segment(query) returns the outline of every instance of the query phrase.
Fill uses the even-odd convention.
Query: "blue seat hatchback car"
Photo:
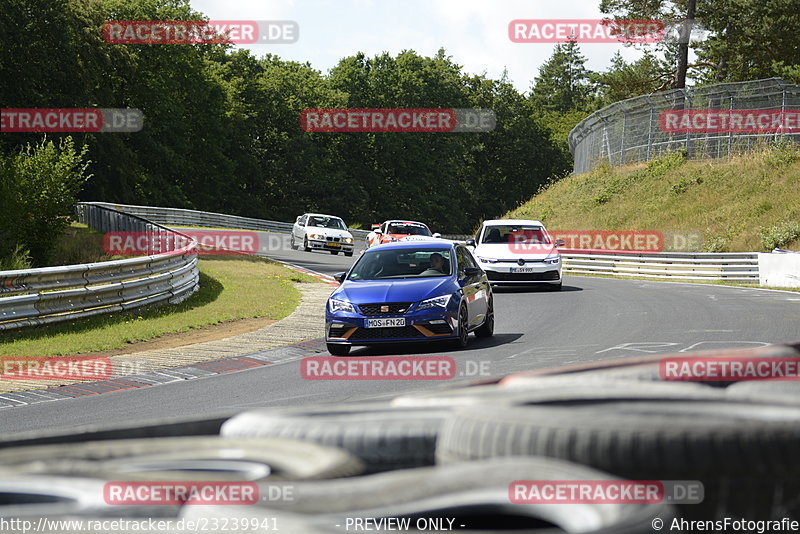
[[[348,272],[335,275],[340,285],[328,299],[326,310],[326,340],[329,353],[345,357],[353,346],[405,342],[449,340],[459,347],[466,346],[469,332],[481,337],[493,336],[494,316],[492,291],[486,275],[468,249],[459,243],[438,239],[427,242],[399,242],[376,246],[365,251]]]

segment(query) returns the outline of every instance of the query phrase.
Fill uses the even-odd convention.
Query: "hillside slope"
[[[552,230],[672,230],[703,232],[705,251],[765,251],[777,247],[800,249],[800,150],[792,146],[780,146],[722,161],[702,161],[686,160],[682,153],[672,153],[643,164],[620,167],[602,165],[589,173],[565,178],[552,184],[524,204],[508,213],[506,217],[540,219]]]

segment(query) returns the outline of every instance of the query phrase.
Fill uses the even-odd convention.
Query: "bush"
[[[785,139],[772,141],[766,153],[766,160],[772,165],[776,167],[786,166],[800,160],[800,150],[796,143]]]
[[[103,249],[103,234],[80,225],[67,228],[53,245],[52,251],[49,260],[49,265],[67,265],[105,261],[113,259]]]
[[[800,224],[793,222],[783,222],[768,228],[762,228],[760,233],[761,237],[762,245],[766,250],[772,250],[776,248],[782,248],[800,237]]]
[[[689,177],[681,178],[681,179],[671,187],[671,192],[674,194],[681,194],[687,191],[691,185],[696,184],[703,184],[703,177],[697,177],[693,178]]]
[[[6,156],[0,154],[0,196],[3,200],[3,208],[0,212],[0,258],[12,258],[15,251],[28,250],[34,266],[47,264],[54,244],[74,218],[73,207],[82,185],[90,176],[84,175],[89,162],[83,162],[87,147],[78,152],[71,137],[67,137],[57,145],[45,139],[34,147],[28,145],[17,153]]]
[[[729,252],[729,239],[724,236],[715,236],[707,241],[705,245],[705,252]]]
[[[650,160],[647,164],[645,171],[651,177],[657,178],[665,176],[670,170],[682,166],[687,160],[687,153],[685,149],[681,149],[669,152]]]
[[[19,270],[31,268],[31,258],[28,250],[24,249],[22,245],[17,245],[8,257],[0,257],[0,271],[11,270]]]

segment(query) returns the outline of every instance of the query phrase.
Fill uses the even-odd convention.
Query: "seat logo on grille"
[[[385,313],[389,312],[389,306],[387,305],[382,305],[380,308],[381,312],[384,313]]]

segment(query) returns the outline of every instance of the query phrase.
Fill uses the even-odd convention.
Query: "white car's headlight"
[[[560,261],[560,256],[555,256],[557,257],[549,257],[544,260],[544,263],[549,264],[558,264]]]
[[[310,239],[319,240],[324,240],[326,239],[324,235],[315,233],[312,233],[308,235]]]
[[[344,239],[343,237],[343,242],[348,244],[352,244],[353,242],[353,238],[351,237],[345,237]]]
[[[343,312],[355,313],[355,309],[352,303],[347,301],[339,300],[332,298],[328,300],[328,307],[330,312],[335,313],[340,311]]]
[[[446,308],[450,300],[451,295],[445,295],[421,301],[417,309],[422,310],[430,308],[439,307]]]
[[[497,259],[484,257],[478,256],[479,261],[483,263],[497,263],[498,261]]]

